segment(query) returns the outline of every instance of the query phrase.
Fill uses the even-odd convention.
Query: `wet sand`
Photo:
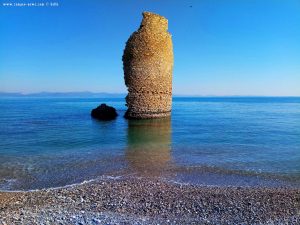
[[[67,187],[26,192],[0,192],[0,224],[267,224],[300,224],[300,189],[282,188],[242,187],[217,187],[186,185],[170,183],[155,179],[143,178],[126,178],[115,180],[111,179],[101,180]]]

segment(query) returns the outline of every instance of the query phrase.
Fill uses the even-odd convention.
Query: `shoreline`
[[[175,167],[166,167],[162,172],[161,168],[154,168],[150,171],[148,168],[137,171],[131,168],[126,168],[122,171],[113,171],[94,177],[90,177],[81,181],[70,183],[66,183],[59,185],[43,186],[35,187],[31,189],[28,189],[29,185],[25,182],[25,186],[21,182],[15,186],[11,185],[7,185],[8,188],[0,186],[0,193],[7,192],[33,192],[47,190],[63,189],[75,186],[79,186],[86,183],[91,183],[100,181],[124,179],[154,179],[161,180],[162,182],[185,185],[193,185],[199,187],[218,187],[222,188],[231,187],[254,188],[277,188],[300,189],[300,182],[299,178],[295,179],[292,177],[286,177],[281,175],[235,170],[226,170],[218,168],[205,166],[197,167],[191,166],[187,167],[181,166]]]
[[[6,192],[0,191],[0,224],[28,223],[34,224],[55,222],[65,224],[97,224],[118,223],[131,224],[135,223],[146,224],[162,223],[167,224],[205,223],[209,224],[230,223],[259,223],[289,223],[296,224],[300,223],[300,188],[282,188],[252,187],[233,187],[199,186],[187,184],[178,184],[155,179],[130,177],[128,178],[97,180],[70,186],[51,189],[45,189],[27,192]]]

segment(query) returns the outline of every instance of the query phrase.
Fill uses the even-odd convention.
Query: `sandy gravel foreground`
[[[0,192],[0,224],[300,224],[300,189],[268,188],[208,187],[174,184],[157,180],[129,178],[117,180],[103,180],[69,187],[28,192]]]

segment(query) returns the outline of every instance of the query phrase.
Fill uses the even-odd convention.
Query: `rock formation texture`
[[[91,116],[96,119],[103,120],[112,120],[116,118],[118,114],[117,115],[116,109],[110,106],[108,106],[105,104],[101,104],[101,105],[91,111]]]
[[[173,47],[170,33],[167,31],[168,27],[168,20],[160,15],[148,12],[144,12],[142,21],[138,31],[134,32],[127,41],[123,56],[123,64],[125,83],[128,89],[128,94],[126,98],[128,109],[125,115],[128,118],[154,118],[170,116],[172,104],[172,84],[173,62]]]

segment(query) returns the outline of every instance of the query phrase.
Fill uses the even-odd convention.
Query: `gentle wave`
[[[84,180],[84,181],[78,183],[70,184],[62,186],[45,188],[38,189],[22,190],[12,190],[0,189],[0,192],[10,192],[17,193],[24,192],[22,193],[31,192],[45,191],[54,190],[64,189],[81,186],[82,185],[91,183],[100,181],[111,180],[118,180],[122,178],[124,176],[117,176],[103,175],[103,176],[96,178],[88,180]]]
[[[124,99],[85,99],[55,98],[47,99],[43,98],[33,99],[26,98],[0,99],[0,185],[9,189],[38,189],[66,185],[96,178],[100,175],[127,170],[137,174],[145,174],[157,176],[163,173],[167,174],[170,167],[200,168],[209,167],[203,174],[213,173],[207,182],[216,182],[217,173],[221,176],[241,176],[241,180],[248,175],[288,181],[300,181],[300,98],[264,98],[174,98],[171,120],[159,121],[133,121],[127,120],[122,117],[126,110]],[[103,122],[91,119],[90,114],[91,109],[103,102],[116,107],[120,116],[116,120],[108,122]],[[198,178],[181,171],[183,179],[192,179],[196,182]],[[221,168],[218,172],[210,168]]]

